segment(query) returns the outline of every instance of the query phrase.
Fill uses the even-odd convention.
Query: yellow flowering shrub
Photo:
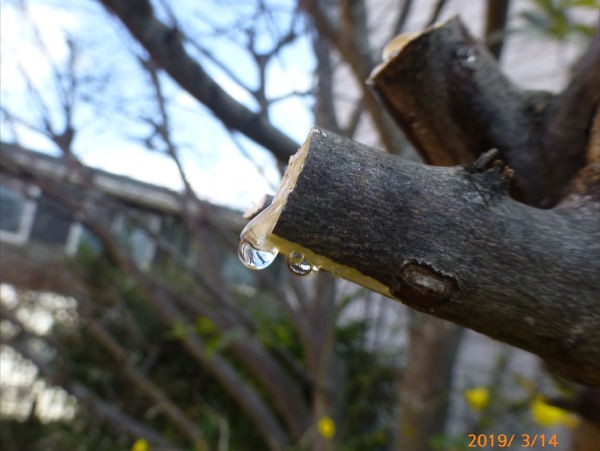
[[[570,427],[575,427],[577,424],[577,417],[571,413],[565,410],[547,403],[542,396],[538,395],[533,400],[530,405],[530,412],[535,422],[542,426],[549,427],[563,425]]]
[[[489,404],[490,398],[490,391],[488,387],[483,386],[479,386],[466,390],[464,393],[465,398],[469,406],[474,410],[479,411],[484,409]]]
[[[336,429],[334,421],[328,416],[324,416],[318,421],[317,428],[320,435],[327,439],[332,439],[335,435]]]
[[[149,445],[148,441],[142,438],[138,438],[133,444],[131,448],[131,451],[148,451],[149,449]]]

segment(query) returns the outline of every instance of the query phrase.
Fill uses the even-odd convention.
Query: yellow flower
[[[317,427],[319,432],[324,438],[329,439],[333,438],[335,436],[336,428],[334,421],[328,416],[323,416],[319,421]]]
[[[479,386],[465,391],[464,394],[466,400],[470,407],[474,410],[479,411],[485,408],[489,403],[490,397],[490,393],[489,388],[483,386]]]
[[[148,451],[149,449],[149,445],[148,441],[142,438],[138,438],[133,444],[131,448],[131,451]]]
[[[530,405],[530,412],[535,422],[542,426],[550,427],[560,425],[565,425],[569,427],[575,427],[577,424],[577,420],[576,416],[561,408],[549,404],[545,402],[543,396],[537,395]]]

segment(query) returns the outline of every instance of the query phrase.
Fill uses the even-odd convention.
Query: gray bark
[[[600,210],[595,203],[543,210],[512,200],[507,191],[508,181],[502,168],[434,167],[409,162],[327,132],[316,130],[309,138],[309,150],[299,177],[273,230],[273,234],[302,246],[341,265],[352,268],[380,282],[389,290],[387,294],[417,310],[451,321],[539,355],[558,372],[572,379],[589,385],[600,386]]]
[[[545,208],[551,207],[560,201],[573,177],[585,166],[590,127],[600,99],[600,32],[595,37],[573,73],[572,80],[562,93],[555,95],[545,92],[521,90],[502,73],[492,55],[469,34],[458,18],[430,29],[410,40],[395,57],[374,71],[369,81],[398,124],[409,136],[427,163],[441,165],[471,162],[484,152],[494,147],[498,149],[503,159],[514,169],[515,179],[511,188],[515,197],[529,204]]]

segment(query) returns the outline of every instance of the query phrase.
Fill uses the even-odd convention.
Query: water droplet
[[[240,242],[238,249],[238,255],[241,261],[247,268],[255,270],[260,270],[269,266],[274,260],[279,251],[275,248],[268,250],[258,249],[249,242],[243,238]]]
[[[303,254],[299,252],[293,252],[288,255],[287,260],[287,264],[290,271],[296,275],[303,276],[317,270],[318,269],[305,259]]]

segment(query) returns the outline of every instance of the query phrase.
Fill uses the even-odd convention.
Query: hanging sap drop
[[[247,268],[255,270],[261,270],[269,266],[274,260],[278,253],[278,250],[274,248],[269,250],[258,249],[252,245],[249,241],[242,239],[240,242],[238,249],[238,255],[240,260]]]
[[[299,252],[293,252],[288,255],[287,260],[287,265],[290,271],[296,275],[303,276],[317,270],[317,268],[315,267],[305,259],[303,254]]]

